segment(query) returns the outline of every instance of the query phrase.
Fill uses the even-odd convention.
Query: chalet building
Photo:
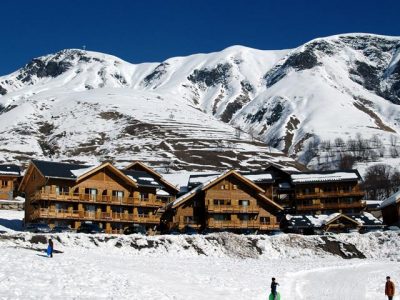
[[[19,183],[21,179],[21,170],[19,166],[10,164],[3,164],[5,165],[0,165],[0,200],[12,200],[15,198]]]
[[[355,231],[366,232],[383,228],[382,222],[369,213],[365,213],[353,215],[347,215],[339,213],[334,213],[329,215],[322,214],[320,215],[286,215],[281,221],[281,229],[288,233],[311,234],[320,234],[324,232],[343,233]]]
[[[320,234],[324,232],[332,232],[337,233],[353,231],[358,231],[361,227],[361,223],[360,223],[348,216],[340,213],[332,213],[334,214],[327,215],[323,214],[319,215],[293,215],[295,216],[287,215],[281,221],[281,228],[286,232],[290,233],[311,234]]]
[[[355,214],[359,213],[365,208],[365,204],[362,200],[365,194],[360,187],[361,177],[356,169],[347,171],[341,170],[336,171],[304,172],[291,174],[291,183],[294,189],[294,197],[292,204],[297,213],[306,214],[329,214],[337,212],[345,214]]]
[[[383,222],[387,225],[393,225],[400,226],[400,191],[395,193],[388,198],[383,201],[380,207],[380,208],[382,212]]]
[[[183,195],[167,206],[167,211],[165,215],[169,228],[183,230],[188,226],[199,231],[208,230],[212,231],[227,230],[235,232],[251,231],[254,232],[265,232],[279,228],[279,223],[277,220],[277,213],[282,210],[281,206],[265,196],[265,191],[250,180],[235,171],[231,170],[218,175],[196,176],[189,179],[189,185],[193,187],[189,192]]]
[[[274,164],[261,171],[249,173],[242,173],[242,175],[251,180],[260,187],[265,190],[265,195],[280,205],[284,207],[286,213],[293,214],[331,214],[336,212],[350,214],[358,213],[365,208],[365,203],[361,200],[364,196],[364,192],[360,188],[361,178],[357,170],[348,170],[301,172],[293,169],[281,169]]]
[[[158,210],[175,199],[173,194],[165,190],[166,185],[171,192],[173,187],[153,175],[151,171],[138,170],[134,168],[124,170],[120,170],[109,163],[93,166],[33,160],[29,165],[21,184],[19,190],[25,193],[26,200],[25,207],[25,222],[47,222],[50,226],[59,225],[68,225],[76,229],[85,221],[97,223],[108,233],[121,233],[129,224],[136,223],[145,225],[147,229],[153,229],[159,225],[161,215]]]

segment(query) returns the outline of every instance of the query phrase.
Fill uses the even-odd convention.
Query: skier
[[[277,295],[278,297],[277,286],[280,284],[275,281],[275,278],[272,278],[271,286],[271,290],[272,300],[276,300],[278,299]]]
[[[390,276],[387,276],[386,279],[385,290],[385,294],[388,298],[388,300],[392,300],[395,293],[395,287],[394,283],[390,280]]]
[[[47,253],[48,257],[52,258],[53,256],[53,250],[54,248],[52,239],[49,239],[48,244]]]

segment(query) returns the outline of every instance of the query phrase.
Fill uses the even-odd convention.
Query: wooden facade
[[[360,187],[361,178],[356,170],[342,170],[315,172],[288,172],[281,170],[275,166],[271,166],[262,172],[253,173],[243,175],[250,178],[258,176],[258,180],[254,180],[255,183],[265,190],[265,195],[277,203],[284,207],[285,211],[290,214],[329,214],[337,212],[347,214],[352,214],[359,213],[366,208],[366,204],[363,200],[365,193]],[[262,180],[262,174],[266,175],[270,175],[271,180],[266,177]]]
[[[86,221],[97,223],[108,233],[122,233],[123,229],[130,224],[136,223],[143,224],[148,230],[154,230],[160,224],[160,215],[159,210],[165,206],[168,201],[174,200],[174,196],[157,195],[157,191],[163,188],[154,178],[143,172],[134,172],[119,170],[108,162],[96,167],[81,166],[37,161],[32,161],[29,166],[19,189],[25,193],[26,198],[25,211],[25,222],[47,222],[50,226],[59,225],[68,225],[77,230],[81,223]],[[69,173],[76,174],[76,176],[64,177]],[[56,174],[58,169],[60,174]]]
[[[358,178],[350,180],[346,179],[328,180],[315,180],[296,182],[292,180],[294,187],[294,199],[293,204],[297,213],[312,214],[328,214],[336,212],[346,214],[351,214],[360,213],[366,206],[365,202],[362,200],[366,194],[361,190]]]
[[[0,200],[12,200],[15,198],[20,180],[21,180],[20,169],[18,166],[14,165],[0,165]]]
[[[283,208],[264,195],[265,191],[235,171],[230,171],[214,177],[208,182],[202,184],[195,188],[187,194],[182,196],[169,206],[167,215],[170,219],[168,220],[169,228],[181,230],[188,226],[199,231],[208,230],[227,230],[235,232],[250,231],[266,232],[280,227],[277,218],[277,214]]]

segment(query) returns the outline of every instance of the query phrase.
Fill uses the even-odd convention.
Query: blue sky
[[[195,53],[218,51],[229,46],[238,44],[260,49],[278,49],[293,48],[313,38],[348,32],[365,32],[400,36],[400,1],[396,0],[335,1],[321,0],[310,1],[302,0],[263,0],[232,1],[150,0],[137,1],[119,0],[109,1],[99,0],[95,1],[73,0],[68,1],[30,0],[23,1],[13,0],[3,0],[1,4],[0,65],[0,75],[7,74],[22,66],[33,58],[67,48],[80,48],[84,45],[90,50],[112,54],[133,63],[159,61],[175,56],[182,56]]]

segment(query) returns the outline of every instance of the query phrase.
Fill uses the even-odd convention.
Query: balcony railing
[[[251,205],[252,206],[236,205],[208,205],[207,208],[208,212],[223,213],[259,213],[259,208],[260,207]]]
[[[210,219],[208,221],[208,227],[210,228],[225,229],[261,229],[266,230],[275,229],[279,228],[279,224],[267,223],[263,223],[259,221],[255,220],[234,220],[236,221],[230,220],[221,221]]]
[[[160,221],[160,217],[155,215],[135,214],[112,212],[80,211],[82,210],[52,210],[43,208],[41,209],[37,209],[33,211],[32,216],[33,219],[41,218],[60,219],[73,219],[87,221],[92,221],[119,222],[126,222],[145,223],[158,224]]]
[[[350,197],[354,196],[355,197],[360,196],[364,196],[365,194],[363,191],[359,190],[352,190],[354,191],[349,191],[337,192],[339,191],[331,192],[309,193],[304,194],[296,193],[295,195],[296,199],[302,199],[317,198],[321,198],[340,197]]]
[[[366,206],[365,202],[361,201],[360,202],[346,203],[330,203],[310,204],[301,204],[297,205],[297,209],[300,210],[311,210],[332,209],[336,209],[357,208],[363,208]]]
[[[29,197],[31,201],[43,200],[47,200],[67,202],[72,202],[95,203],[111,204],[124,205],[129,205],[141,207],[162,207],[166,203],[158,199],[143,199],[132,197],[123,197],[103,195],[97,195],[77,193],[51,193],[42,191],[38,191]]]

